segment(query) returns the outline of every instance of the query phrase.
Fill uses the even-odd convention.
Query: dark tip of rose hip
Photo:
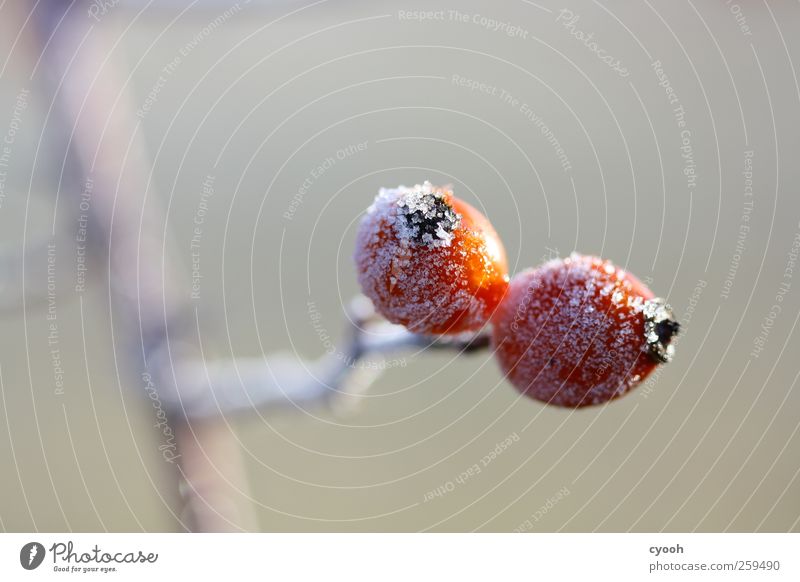
[[[678,334],[681,325],[676,321],[668,320],[664,320],[656,324],[655,331],[658,336],[661,343],[665,344],[669,344],[672,338]]]
[[[673,338],[679,333],[680,325],[674,316],[670,306],[662,298],[656,298],[645,302],[643,310],[645,321],[644,334],[649,355],[656,361],[662,363],[667,363],[671,361],[674,355],[674,347],[672,343]]]
[[[446,200],[444,193],[434,190],[428,182],[405,194],[398,202],[409,233],[414,241],[421,244],[448,245],[452,239],[452,233],[460,225],[461,217]]]
[[[451,234],[455,228],[456,222],[456,214],[452,208],[445,202],[437,199],[434,205],[435,210],[429,211],[416,210],[406,215],[406,220],[409,227],[416,229],[414,239],[418,242],[423,242],[430,239],[424,235],[430,235],[430,238],[440,238],[440,232]]]

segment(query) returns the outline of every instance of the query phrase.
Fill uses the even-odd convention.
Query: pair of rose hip
[[[449,335],[478,331],[490,322],[493,349],[502,370],[513,385],[527,395],[551,404],[574,407],[603,403],[626,393],[650,374],[659,363],[671,361],[674,349],[670,342],[680,328],[669,307],[633,275],[600,258],[572,254],[569,258],[552,260],[535,269],[526,270],[509,279],[505,250],[489,220],[472,206],[454,196],[449,189],[435,187],[427,182],[412,188],[382,189],[360,223],[356,243],[355,259],[361,288],[385,318],[418,334]]]

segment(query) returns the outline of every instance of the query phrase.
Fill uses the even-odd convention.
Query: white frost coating
[[[529,390],[538,398],[547,400],[556,394],[556,400],[588,404],[606,401],[610,393],[623,394],[640,380],[647,358],[642,356],[645,346],[641,310],[645,297],[630,296],[631,284],[618,278],[618,270],[612,265],[593,258],[574,255],[568,259],[552,261],[533,271],[521,274],[512,281],[503,309],[511,310],[511,314],[496,319],[495,342],[499,343],[505,337],[510,337],[521,350],[510,350],[510,354],[499,353],[502,367],[516,386]]]
[[[421,185],[416,185],[412,188],[401,186],[395,189],[381,189],[374,205],[382,198],[391,199],[398,208],[393,224],[399,239],[404,240],[421,242],[427,246],[450,246],[454,238],[453,231],[460,226],[461,216],[451,210],[444,201],[445,197],[444,193],[435,189],[430,182],[426,181]],[[422,232],[425,226],[434,232]]]

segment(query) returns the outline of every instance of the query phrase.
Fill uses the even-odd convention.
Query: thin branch
[[[435,338],[411,333],[401,326],[391,324],[377,317],[367,299],[360,296],[352,301],[347,311],[348,326],[343,335],[340,349],[311,363],[289,353],[270,354],[265,358],[239,358],[213,362],[181,359],[175,375],[178,385],[160,393],[172,406],[191,418],[202,418],[246,412],[258,409],[270,410],[312,403],[329,404],[340,412],[351,407],[341,404],[363,394],[381,374],[384,368],[380,365],[359,365],[368,357],[376,356],[386,358],[419,349],[447,350],[470,354],[490,346],[489,334],[485,333],[447,339]],[[170,378],[163,378],[161,388],[172,385]]]

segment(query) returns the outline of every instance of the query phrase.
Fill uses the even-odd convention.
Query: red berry
[[[391,322],[404,325],[414,333],[447,334],[478,330],[485,324],[498,305],[508,286],[507,262],[504,248],[488,219],[470,205],[453,196],[452,192],[426,182],[413,188],[382,189],[362,220],[358,231],[354,257],[362,290],[374,303],[377,311]]]
[[[680,327],[668,307],[634,276],[602,259],[574,254],[568,259],[551,261],[536,269],[523,272],[513,278],[505,298],[493,318],[493,341],[500,366],[514,386],[528,396],[560,406],[577,407],[602,403],[624,394],[646,378],[660,362],[667,362],[672,358],[674,347],[669,343]]]

